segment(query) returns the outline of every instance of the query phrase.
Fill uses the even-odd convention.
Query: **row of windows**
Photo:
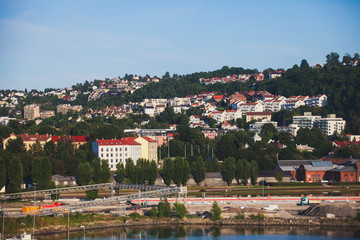
[[[105,151],[104,150],[104,148],[101,148],[101,152]],[[109,150],[109,148],[106,148],[107,153]],[[124,150],[127,151],[127,147],[125,147]],[[110,148],[110,151],[113,151],[113,148]],[[115,148],[115,151],[118,151],[118,148]],[[122,151],[122,148],[119,148],[119,151]]]
[[[115,155],[115,157],[121,156],[119,157],[122,157],[122,153],[119,154],[119,156],[117,152]],[[126,157],[129,155],[126,153],[123,155]],[[104,156],[104,155],[102,152],[101,155],[102,159]],[[107,152],[106,157],[109,157],[109,153],[108,154]],[[112,154],[111,152],[110,157],[113,157],[113,153]]]

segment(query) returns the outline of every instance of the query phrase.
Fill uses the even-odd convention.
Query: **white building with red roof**
[[[103,160],[107,160],[111,171],[115,171],[117,163],[121,163],[125,164],[126,159],[131,158],[135,163],[141,156],[141,144],[137,142],[132,139],[108,139],[104,140],[97,140],[92,143],[92,149],[96,156]]]
[[[260,102],[256,102],[252,103],[248,103],[240,104],[240,106],[238,106],[238,111],[239,109],[244,116],[247,112],[263,112],[264,110],[264,105]]]

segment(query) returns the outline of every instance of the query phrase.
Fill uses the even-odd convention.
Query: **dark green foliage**
[[[256,161],[252,160],[250,164],[250,171],[251,183],[252,185],[256,185],[259,172],[258,165]]]
[[[231,185],[232,182],[235,177],[235,160],[233,157],[229,157],[225,159],[222,170],[222,176],[224,181],[229,185]]]
[[[241,159],[236,162],[236,170],[235,177],[239,185],[241,182],[243,185],[247,185],[248,184],[248,180],[250,177],[250,165],[248,161],[244,159]]]
[[[192,163],[191,173],[192,173],[194,180],[198,185],[203,181],[205,180],[206,169],[204,161],[202,157],[200,156],[198,157],[197,157],[196,161]]]
[[[111,174],[108,162],[107,160],[102,160],[101,163],[101,183],[108,183],[110,180]]]
[[[187,210],[184,204],[183,204],[176,202],[175,202],[173,206],[173,209],[177,217],[179,217],[182,221],[183,219],[186,215],[187,214]]]
[[[95,158],[92,162],[93,178],[94,183],[98,184],[101,183],[102,179],[101,174],[101,162],[100,158]]]
[[[211,213],[211,218],[209,218],[213,221],[220,220],[221,218],[221,213],[222,213],[221,209],[216,201],[214,201],[212,207],[210,211]]]
[[[125,171],[125,175],[129,180],[132,183],[137,183],[137,174],[135,166],[133,160],[131,158],[127,158],[129,159],[126,159]]]
[[[1,189],[5,186],[6,182],[6,174],[5,163],[2,157],[0,157],[0,189]]]
[[[158,215],[158,211],[156,207],[152,207],[149,212],[150,217],[152,218],[156,218]]]
[[[115,178],[116,182],[121,183],[124,181],[125,175],[125,168],[123,163],[119,163],[116,165],[116,169],[115,174],[116,174]]]
[[[86,199],[95,200],[98,196],[98,190],[88,190],[90,191],[86,191]]]
[[[277,172],[275,175],[275,178],[280,184],[283,180],[283,173],[281,172]]]
[[[176,157],[173,163],[174,164],[173,181],[177,186],[184,185],[182,186],[186,186],[186,184],[189,179],[190,169],[188,161],[183,158],[178,156],[179,157]]]
[[[37,183],[37,189],[39,190],[52,188],[53,184],[51,177],[52,176],[51,169],[52,169],[50,159],[46,157],[35,157],[33,160],[32,174],[32,178],[34,183]]]
[[[79,164],[79,166],[77,170],[77,181],[79,185],[88,185],[91,181],[92,177],[92,173],[90,164],[87,162]]]
[[[150,185],[154,185],[157,177],[157,165],[155,161],[151,161],[149,170],[148,171],[148,182]]]
[[[21,160],[17,157],[13,157],[10,161],[8,168],[7,174],[9,182],[6,188],[6,192],[9,193],[13,193],[20,192],[21,188],[20,188],[23,181],[23,167],[21,163]]]
[[[6,150],[12,153],[22,153],[26,151],[25,146],[22,139],[19,137],[15,138],[17,139],[9,139],[6,146]]]
[[[169,158],[165,158],[164,160],[162,172],[162,176],[165,184],[169,186],[171,185],[173,179],[174,173],[174,161]]]
[[[167,200],[159,202],[158,209],[158,213],[159,217],[171,217],[171,211],[169,202]]]

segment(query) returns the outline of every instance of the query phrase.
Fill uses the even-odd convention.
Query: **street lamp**
[[[35,225],[36,209],[36,187],[37,183],[33,183],[34,187],[35,194],[34,195],[34,207],[35,205],[34,211],[34,215],[33,228],[33,232],[32,236],[34,237]]]
[[[84,232],[83,230],[84,236],[83,235],[84,240],[85,240],[85,226],[80,226],[80,228],[83,228]]]

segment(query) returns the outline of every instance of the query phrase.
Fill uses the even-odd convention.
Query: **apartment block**
[[[40,109],[39,105],[33,104],[29,105],[25,105],[24,108],[24,118],[29,120],[33,120],[40,117]]]

